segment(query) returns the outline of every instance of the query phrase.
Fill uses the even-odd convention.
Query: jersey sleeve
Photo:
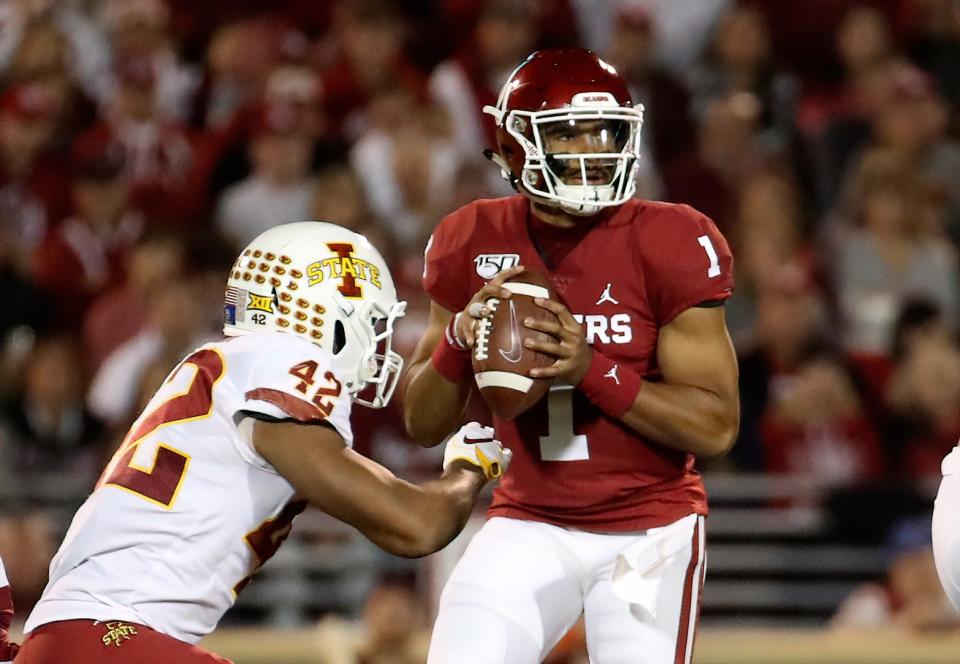
[[[644,241],[642,248],[648,268],[647,277],[648,296],[659,327],[665,326],[686,309],[707,302],[724,301],[732,295],[734,286],[732,254],[725,239],[709,218],[686,205],[678,205],[663,213],[669,217],[656,220],[656,235]]]
[[[469,259],[466,248],[471,209],[467,206],[447,215],[434,230],[427,244],[425,251],[422,285],[433,301],[452,312],[461,311],[474,293],[465,291],[468,280],[464,279]]]
[[[257,353],[246,375],[241,378],[240,388],[242,403],[240,410],[244,415],[260,419],[293,421],[305,424],[317,424],[329,426],[339,433],[347,445],[352,445],[353,437],[350,422],[351,400],[344,385],[335,374],[330,356],[324,350],[315,345],[291,335],[271,335]]]

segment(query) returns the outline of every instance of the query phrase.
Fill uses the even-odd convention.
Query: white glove
[[[512,452],[508,449],[503,448],[500,442],[494,438],[494,428],[483,426],[476,422],[470,422],[449,438],[445,447],[443,467],[445,471],[454,460],[463,460],[483,470],[485,476],[488,481],[500,477],[506,470],[511,460]]]

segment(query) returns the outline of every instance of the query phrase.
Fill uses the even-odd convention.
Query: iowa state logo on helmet
[[[363,298],[363,282],[368,283],[381,290],[380,268],[364,259],[354,256],[355,248],[352,243],[343,243],[327,243],[328,248],[335,256],[316,261],[307,266],[308,286],[313,286],[329,279],[340,280],[337,290],[345,297],[352,298]]]

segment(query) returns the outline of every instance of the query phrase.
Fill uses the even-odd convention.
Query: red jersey
[[[13,660],[17,653],[18,646],[8,643],[8,631],[14,615],[14,609],[10,590],[2,560],[0,560],[0,661],[6,662]]]
[[[711,220],[688,206],[634,199],[598,219],[577,245],[548,270],[529,234],[529,201],[520,195],[474,202],[445,217],[436,229],[427,248],[423,286],[435,302],[452,312],[461,311],[475,292],[499,270],[519,264],[550,276],[560,299],[583,325],[589,345],[615,361],[636,371],[647,380],[659,380],[656,352],[658,331],[686,309],[706,301],[727,299],[733,289],[732,258],[728,245]],[[489,515],[534,520],[592,531],[631,531],[666,525],[690,513],[707,514],[706,496],[692,455],[648,441],[617,419],[608,416],[573,388],[555,386],[545,398],[514,420],[493,419],[499,440],[514,452],[511,467],[495,491]]]

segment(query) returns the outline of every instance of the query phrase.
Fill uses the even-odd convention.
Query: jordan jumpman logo
[[[603,377],[606,378],[611,378],[615,381],[617,385],[621,385],[617,373],[619,364],[614,364],[611,368]]]
[[[617,300],[611,295],[612,283],[607,283],[605,288],[599,299],[594,303],[597,305],[607,302],[614,304],[619,304],[619,301]]]

